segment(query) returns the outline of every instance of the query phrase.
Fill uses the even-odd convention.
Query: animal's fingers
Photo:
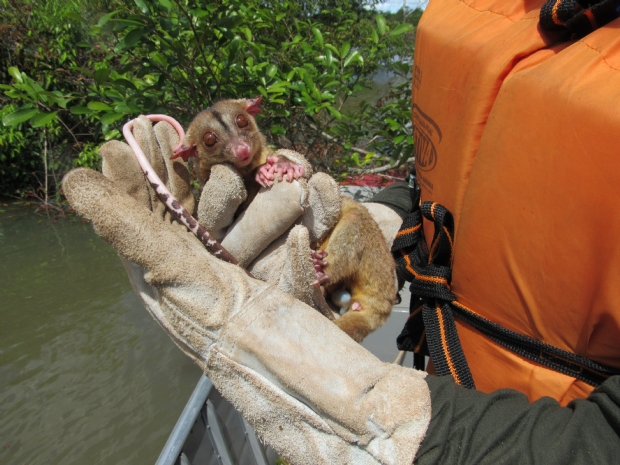
[[[312,251],[311,254],[313,258],[316,257],[320,259],[322,259],[328,256],[328,252],[327,252],[323,250],[315,250],[317,251]]]
[[[317,287],[321,285],[323,283],[329,280],[329,276],[326,274],[320,271],[317,271],[317,276],[316,280],[311,284],[316,287]]]

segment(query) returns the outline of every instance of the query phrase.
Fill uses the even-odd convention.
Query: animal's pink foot
[[[327,281],[330,277],[323,271],[328,264],[328,262],[324,260],[327,257],[328,253],[322,250],[311,251],[311,256],[315,270],[316,274],[316,280],[311,284],[314,286],[318,286]]]
[[[276,179],[280,181],[285,179],[290,182],[303,176],[305,171],[304,166],[293,162],[284,157],[278,156],[271,156],[267,158],[266,163],[258,168],[255,179],[261,186],[266,187],[273,185]]]
[[[351,306],[351,310],[354,311],[358,311],[362,310],[362,307],[360,303],[358,302],[353,302],[353,304]]]

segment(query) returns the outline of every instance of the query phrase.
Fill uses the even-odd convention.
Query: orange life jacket
[[[461,304],[503,327],[611,367],[620,369],[620,20],[616,20],[577,41],[564,41],[565,35],[542,32],[539,25],[540,0],[431,0],[420,22],[417,34],[413,76],[413,119],[416,148],[416,168],[423,201],[439,202],[454,214],[455,232],[451,290]],[[575,398],[583,398],[594,388],[590,385],[537,364],[503,348],[457,318],[457,331],[477,388],[487,393],[503,387],[525,392],[531,400],[550,395],[564,404]],[[432,223],[424,222],[427,241],[432,237]]]

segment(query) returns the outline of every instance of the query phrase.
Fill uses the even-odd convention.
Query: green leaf
[[[99,27],[103,27],[111,18],[120,12],[120,10],[117,10],[110,13],[104,15],[99,19],[98,24]]]
[[[118,79],[113,81],[113,84],[116,85],[121,86],[128,89],[137,90],[136,86],[130,81],[126,79]]]
[[[339,52],[337,48],[332,45],[328,43],[326,45],[325,43],[325,48],[327,48],[337,55],[340,56],[340,50]]]
[[[403,34],[413,29],[414,28],[411,24],[405,23],[398,25],[390,34],[391,37]]]
[[[159,0],[159,4],[168,11],[169,11],[172,9],[172,5],[170,1],[168,0]]]
[[[23,122],[27,121],[39,112],[36,108],[30,108],[28,109],[21,109],[8,114],[3,119],[3,124],[6,126],[14,126]]]
[[[330,105],[331,106],[327,106],[326,108],[330,114],[338,119],[340,119],[342,118],[342,114],[336,109]]]
[[[101,85],[107,81],[110,74],[110,70],[107,68],[102,68],[95,71],[95,81],[97,85]]]
[[[14,67],[9,67],[8,70],[9,74],[19,83],[23,83],[24,82],[20,72],[19,72],[18,68]]]
[[[129,106],[125,103],[120,103],[114,107],[114,111],[118,113],[120,113],[127,114],[132,112],[132,111]]]
[[[111,131],[106,133],[104,137],[104,140],[107,141],[118,138],[120,135],[120,134],[119,130],[115,129]]]
[[[100,119],[103,124],[110,124],[116,121],[117,121],[125,116],[123,113],[110,112],[105,114]]]
[[[61,108],[66,109],[67,104],[73,99],[71,98],[66,99],[62,98],[59,98],[55,99],[56,102]]]
[[[343,67],[347,67],[351,62],[356,61],[363,63],[363,59],[360,53],[356,50],[350,53],[345,59],[343,63]]]
[[[319,45],[321,47],[325,46],[324,45],[324,42],[322,34],[318,28],[314,27],[312,29],[312,32],[314,36],[316,41]]]
[[[275,125],[277,126],[272,126],[270,130],[271,130],[272,133],[278,135],[282,135],[286,134],[286,131],[284,127]]]
[[[89,108],[82,106],[77,105],[70,108],[70,112],[73,114],[92,114],[92,112]]]
[[[397,130],[400,128],[400,124],[396,121],[390,118],[386,118],[385,121],[389,126],[389,129],[393,131]]]
[[[252,38],[252,34],[250,29],[246,27],[244,27],[240,29],[244,34],[248,42],[251,42]]]
[[[330,67],[333,62],[333,57],[332,52],[330,49],[326,49],[325,53],[326,65]]]
[[[233,40],[230,42],[229,49],[228,60],[231,61],[235,56],[239,49],[241,44],[241,40],[239,36],[235,36]]]
[[[396,136],[393,140],[394,144],[400,144],[404,139],[405,141],[406,136],[404,135],[398,135],[400,136]]]
[[[373,41],[376,45],[379,41],[379,38],[376,30],[373,29],[371,35]]]
[[[285,14],[287,13],[281,13],[277,15],[276,16],[276,22],[278,22],[287,15]]]
[[[276,65],[270,64],[272,65],[269,65],[266,71],[266,74],[270,79],[274,77],[277,72],[278,69]]]
[[[345,57],[349,51],[351,46],[350,43],[346,42],[342,45],[341,49],[340,54],[341,57]]]
[[[45,126],[49,123],[56,118],[57,112],[53,112],[49,113],[38,113],[37,115],[30,119],[30,123],[32,127],[36,128],[40,127]]]
[[[147,5],[144,0],[134,0],[135,3],[144,15],[151,13]]]
[[[381,36],[385,35],[386,31],[386,22],[385,18],[381,15],[377,15],[376,18],[377,28]]]
[[[111,107],[106,104],[101,102],[92,101],[87,104],[89,109],[96,111],[112,111]]]
[[[267,88],[267,92],[270,93],[282,93],[286,91],[286,87],[288,87],[289,83],[285,81],[281,81],[274,84]]]
[[[124,49],[130,48],[137,44],[141,38],[145,35],[148,29],[146,28],[137,28],[132,30],[127,34],[123,40],[122,45]]]

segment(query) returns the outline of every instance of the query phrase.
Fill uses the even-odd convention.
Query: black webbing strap
[[[583,37],[595,30],[614,20],[620,16],[620,0],[548,0],[541,9],[539,22],[542,29],[549,31],[558,31],[565,30],[572,33],[573,38],[578,39]]]
[[[415,354],[430,355],[438,376],[451,375],[459,385],[474,388],[474,383],[459,340],[454,318],[458,318],[501,346],[529,360],[597,387],[610,376],[620,374],[620,370],[609,367],[505,328],[485,318],[458,302],[450,290],[451,271],[450,267],[453,245],[453,218],[450,212],[438,203],[424,202],[406,218],[393,244],[392,251],[397,263],[397,268],[402,277],[411,282],[410,316],[397,340],[399,350],[411,351]],[[429,251],[423,238],[422,216],[434,222],[435,230]]]
[[[475,386],[460,343],[449,301],[454,301],[455,297],[450,290],[452,248],[454,224],[452,214],[441,205],[425,201],[407,217],[395,239],[392,247],[398,267],[403,277],[411,283],[411,300],[410,315],[403,331],[397,339],[398,350],[410,350],[417,353],[428,349],[438,376],[452,375],[456,383],[468,388],[474,388]],[[422,216],[434,222],[435,231],[430,250],[426,249],[422,231]]]
[[[505,328],[477,314],[457,301],[452,301],[451,305],[454,315],[503,347],[523,357],[549,368],[580,380],[595,387],[599,385],[611,376],[620,374],[620,370],[600,364],[589,359],[555,347],[533,338],[518,333]]]

